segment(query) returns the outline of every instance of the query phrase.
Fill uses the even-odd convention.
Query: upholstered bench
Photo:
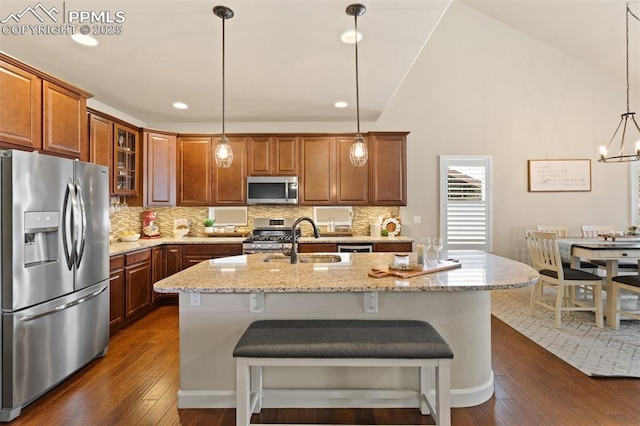
[[[419,389],[417,394],[420,410],[423,415],[431,414],[437,425],[450,425],[450,364],[453,354],[449,346],[437,331],[427,322],[406,320],[266,320],[253,322],[242,335],[233,352],[236,362],[236,425],[249,426],[252,413],[259,413],[262,407],[262,366],[329,366],[352,367],[417,367],[419,371]],[[430,373],[435,369],[435,389],[430,389]],[[430,395],[429,390],[435,391],[435,399]]]

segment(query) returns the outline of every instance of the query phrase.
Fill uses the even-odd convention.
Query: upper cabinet
[[[343,137],[336,137],[337,148],[336,169],[337,176],[336,181],[336,205],[367,205],[369,200],[368,197],[368,168],[366,165],[361,167],[355,167],[350,160],[350,149],[353,142],[354,136]],[[368,143],[368,138],[365,136],[365,143]]]
[[[176,204],[176,135],[144,131],[144,166],[143,193],[144,204],[148,206],[171,206]]]
[[[212,147],[212,138],[207,136],[203,137],[192,136],[194,137],[179,137],[177,151],[177,204],[184,206],[208,206],[212,204],[212,162],[213,158]]]
[[[229,168],[224,168],[218,167],[213,161],[214,171],[213,194],[213,205],[246,205],[246,178],[247,174],[246,137],[238,136],[231,136],[227,135],[233,154],[233,161]],[[215,153],[215,148],[218,138],[213,139],[213,145],[212,149]]]
[[[138,196],[138,173],[141,165],[139,145],[139,130],[118,124],[114,124],[113,163],[113,192],[115,195],[128,196]]]
[[[353,142],[353,136],[306,136],[301,138],[300,147],[301,155],[300,204],[305,205],[366,205],[368,201],[368,167],[356,167],[351,164],[349,156],[350,147]]]
[[[89,159],[86,125],[86,98],[77,93],[50,82],[43,80],[43,130],[42,147],[43,151],[52,152],[85,160]]]
[[[113,122],[109,119],[93,113],[88,113],[90,162],[97,164],[103,165],[108,167],[112,167],[113,143]]]
[[[89,151],[86,112],[86,100],[90,94],[18,61],[0,53],[0,106],[0,146],[42,151],[47,153],[89,161]]]
[[[336,163],[335,159],[336,145],[336,138],[331,136],[307,136],[301,137],[300,144],[300,160],[301,172],[299,186],[299,203],[302,205],[332,205],[336,203]]]
[[[42,129],[41,123],[42,117],[41,99],[42,81],[39,77],[22,69],[0,60],[0,106],[0,142],[26,147],[30,149],[40,149]]]
[[[406,137],[407,133],[369,133],[369,205],[383,205],[406,206],[407,202]]]
[[[270,175],[287,175],[294,176],[298,174],[299,166],[298,143],[298,137],[294,136],[266,136],[256,135],[247,138],[247,164],[249,176]]]

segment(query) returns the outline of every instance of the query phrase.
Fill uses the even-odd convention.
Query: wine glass
[[[433,238],[432,242],[434,250],[435,250],[436,254],[437,263],[439,263],[439,254],[441,250],[442,250],[444,246],[443,239],[441,238]]]
[[[420,243],[417,248],[417,262],[423,265],[427,263],[428,257],[428,253],[431,247],[431,239],[428,237],[423,237],[420,239]]]

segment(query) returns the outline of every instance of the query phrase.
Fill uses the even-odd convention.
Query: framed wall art
[[[576,192],[591,191],[591,159],[559,159],[557,160],[528,160],[528,192]]]

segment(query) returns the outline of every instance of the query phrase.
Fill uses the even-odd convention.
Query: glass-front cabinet
[[[115,124],[114,129],[114,159],[113,190],[114,194],[124,196],[129,195],[133,196],[137,195],[137,173],[139,160],[138,157],[139,150],[138,137],[138,131],[121,125]]]

